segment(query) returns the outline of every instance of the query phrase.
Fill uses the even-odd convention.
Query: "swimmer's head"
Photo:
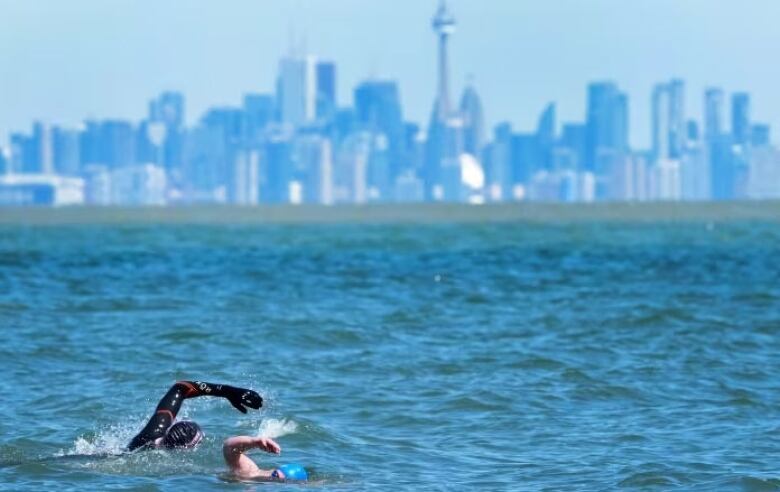
[[[199,425],[194,422],[188,421],[180,421],[172,425],[167,431],[162,442],[164,447],[169,448],[191,448],[196,446],[203,439],[204,435]]]
[[[272,473],[272,478],[279,480],[300,481],[304,481],[308,480],[308,474],[305,468],[297,464],[287,464],[275,469]]]

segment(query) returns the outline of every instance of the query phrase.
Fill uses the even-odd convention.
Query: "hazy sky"
[[[291,38],[305,39],[307,51],[337,61],[340,105],[351,104],[354,85],[370,76],[398,79],[407,119],[426,123],[434,95],[436,42],[429,23],[438,0],[0,0],[0,142],[4,142],[10,130],[28,129],[34,119],[74,125],[86,117],[142,119],[149,99],[164,89],[182,90],[187,97],[187,119],[194,122],[209,105],[238,105],[244,92],[272,92],[279,57],[289,51]],[[457,98],[469,76],[473,77],[484,104],[489,125],[509,119],[520,132],[532,129],[543,106],[550,101],[558,102],[559,120],[583,120],[586,82],[611,78],[630,94],[632,145],[639,147],[648,145],[650,89],[655,82],[678,76],[687,80],[687,113],[700,119],[702,93],[705,86],[718,85],[728,91],[747,90],[753,94],[753,118],[780,128],[780,70],[775,51],[780,45],[780,0],[450,0],[459,27],[451,43],[452,85]]]

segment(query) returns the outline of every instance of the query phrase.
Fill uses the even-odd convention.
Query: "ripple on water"
[[[780,226],[769,224],[578,224],[536,225],[519,223],[486,225],[443,224],[422,226],[186,226],[5,228],[0,235],[0,370],[4,400],[0,408],[0,490],[188,490],[261,488],[224,479],[220,442],[230,434],[275,435],[284,449],[282,457],[253,454],[265,466],[298,461],[314,470],[318,486],[331,490],[779,490],[775,459],[780,453],[777,419],[780,397],[774,375],[780,373],[778,325]],[[264,393],[264,411],[242,415],[224,401],[202,398],[186,402],[182,417],[199,421],[207,433],[205,444],[194,453],[120,453],[175,379],[199,379],[251,386]]]

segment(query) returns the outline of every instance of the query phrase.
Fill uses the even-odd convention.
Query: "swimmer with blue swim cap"
[[[197,423],[190,421],[175,421],[184,400],[204,396],[220,397],[227,400],[240,412],[247,413],[248,409],[258,409],[262,407],[263,399],[258,393],[250,389],[235,387],[223,384],[215,384],[198,381],[177,381],[159,401],[154,413],[145,426],[131,441],[128,446],[129,451],[148,449],[175,449],[194,448],[204,439],[204,433]],[[226,461],[232,472],[239,478],[272,480],[279,481],[308,481],[308,473],[301,465],[288,464],[272,470],[261,470],[244,452],[250,449],[258,448],[278,455],[281,451],[280,446],[270,438],[239,436],[227,439],[224,443],[223,452]]]
[[[260,479],[280,481],[308,481],[308,474],[305,468],[296,464],[287,464],[271,470],[259,468],[255,462],[244,453],[251,449],[260,449],[272,454],[281,454],[281,447],[273,439],[261,437],[235,436],[224,441],[223,448],[223,453],[226,463],[230,469],[231,473],[240,479]]]

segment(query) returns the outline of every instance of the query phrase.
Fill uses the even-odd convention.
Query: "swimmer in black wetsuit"
[[[195,422],[188,421],[174,422],[182,403],[185,399],[203,396],[214,396],[226,398],[235,408],[243,413],[248,413],[246,408],[259,409],[262,405],[262,398],[256,391],[225,385],[218,385],[197,381],[177,381],[168,391],[158,404],[152,417],[140,433],[134,437],[128,446],[129,451],[144,448],[186,448],[195,446],[203,439],[203,432]]]

